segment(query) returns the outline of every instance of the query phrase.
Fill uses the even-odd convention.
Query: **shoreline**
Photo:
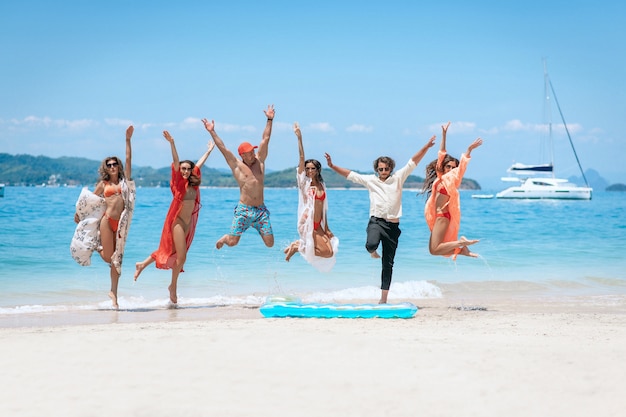
[[[418,307],[418,311],[411,321],[423,316],[427,318],[433,314],[443,314],[449,311],[516,314],[603,314],[626,315],[626,294],[590,295],[550,295],[543,293],[536,294],[528,293],[517,295],[507,291],[503,293],[489,292],[471,294],[455,291],[440,298],[410,299],[394,299],[390,303],[410,302]],[[259,311],[260,305],[199,305],[194,306],[180,306],[176,308],[143,308],[114,310],[108,308],[92,310],[73,310],[49,312],[8,314],[0,316],[0,330],[14,328],[45,328],[66,326],[181,322],[194,322],[224,320],[270,320],[263,317]],[[375,303],[375,300],[351,300],[339,304],[364,303]],[[396,320],[394,319],[376,319],[380,320]]]

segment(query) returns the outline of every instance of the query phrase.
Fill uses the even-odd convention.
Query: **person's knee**
[[[265,235],[264,237],[263,235],[263,240],[266,246],[269,248],[273,247],[274,243],[274,236],[272,235]]]
[[[371,253],[377,250],[379,245],[379,243],[377,242],[372,242],[368,241],[367,243],[366,241],[365,247],[368,252]]]

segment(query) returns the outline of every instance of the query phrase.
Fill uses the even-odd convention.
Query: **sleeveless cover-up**
[[[70,252],[73,259],[81,266],[89,266],[91,262],[91,257],[93,253],[100,245],[99,225],[104,216],[106,209],[105,200],[84,187],[76,203],[76,210],[79,220],[70,244]],[[136,192],[134,181],[120,180],[122,198],[124,202],[124,209],[120,216],[116,239],[115,249],[111,259],[111,263],[120,275],[125,245],[134,211]]]
[[[150,255],[156,262],[156,267],[160,269],[172,269],[176,262],[177,258],[173,241],[172,230],[172,226],[182,209],[183,201],[189,185],[188,179],[185,179],[180,172],[174,168],[174,163],[172,166],[170,187],[173,195],[173,200],[168,211],[163,228],[159,248]],[[200,207],[200,192],[199,187],[195,186],[196,195],[188,231],[186,238],[186,248],[189,249],[193,240],[198,219]],[[201,171],[197,166],[193,168],[193,174],[201,179]]]
[[[336,254],[338,251],[339,239],[334,235],[330,240],[333,252],[332,257],[328,258],[319,257],[315,255],[315,249],[313,237],[314,223],[314,210],[316,191],[311,186],[312,180],[306,176],[305,172],[297,173],[297,182],[299,191],[298,212],[298,232],[300,237],[298,250],[307,262],[321,272],[330,272],[336,263]],[[328,204],[325,198],[324,203],[321,224],[324,230],[326,230]],[[307,218],[302,218],[304,214]]]
[[[461,183],[469,161],[471,159],[462,154],[460,159],[459,166],[442,175],[438,169],[437,172],[438,177],[433,183],[431,189],[431,193],[426,203],[424,213],[426,221],[430,230],[432,231],[437,217],[436,204],[436,197],[437,191],[441,185],[446,189],[449,199],[447,207],[450,215],[450,219],[448,227],[444,236],[443,242],[449,242],[458,240],[458,235],[460,227],[461,212],[460,207],[460,195],[458,189]],[[441,166],[447,153],[440,150],[438,153],[437,167]]]

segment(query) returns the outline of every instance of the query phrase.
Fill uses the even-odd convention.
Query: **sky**
[[[626,97],[623,90],[626,65],[626,3],[613,1],[394,1],[165,1],[41,1],[24,0],[0,2],[0,153],[82,157],[99,160],[111,155],[123,156],[126,126],[134,124],[133,165],[160,168],[171,164],[171,151],[161,132],[168,130],[175,139],[181,159],[199,159],[210,137],[201,124],[201,118],[216,120],[216,132],[233,152],[242,140],[259,144],[266,121],[263,110],[273,103],[276,113],[266,166],[269,171],[297,166],[298,150],[292,126],[297,120],[302,128],[306,157],[323,160],[327,151],[338,166],[371,173],[373,160],[382,154],[392,157],[401,166],[435,134],[438,141],[413,173],[423,176],[426,163],[436,158],[442,125],[450,121],[446,150],[458,157],[477,136],[485,143],[474,151],[465,177],[477,180],[484,189],[503,189],[510,185],[499,181],[513,162],[532,163],[550,162],[549,152],[545,151],[546,122],[553,121],[554,164],[558,177],[581,176],[558,111],[554,106],[547,117],[544,104],[544,61],[583,170],[594,169],[610,183],[626,183]],[[216,148],[206,165],[222,169],[228,167]]]

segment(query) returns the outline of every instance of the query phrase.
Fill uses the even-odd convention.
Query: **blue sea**
[[[462,191],[461,235],[481,240],[471,248],[481,256],[477,259],[460,257],[456,261],[428,254],[429,232],[423,217],[424,198],[414,190],[404,190],[401,232],[389,302],[412,301],[467,293],[469,303],[473,294],[498,292],[530,297],[593,296],[609,298],[626,293],[626,193],[595,192],[592,201],[521,201],[472,198],[472,191]],[[247,230],[237,247],[216,250],[214,245],[217,239],[228,232],[239,189],[201,188],[202,206],[198,227],[178,287],[179,307],[259,306],[270,295],[291,295],[308,302],[349,302],[355,300],[377,301],[380,295],[380,260],[372,259],[364,248],[369,202],[367,190],[328,189],[329,225],[340,241],[336,265],[330,273],[319,273],[297,253],[287,264],[282,250],[296,237],[297,189],[266,189],[266,197],[276,241],[274,248],[266,248],[255,229]],[[62,187],[7,187],[0,204],[0,317],[60,311],[64,312],[109,309],[111,304],[107,295],[110,283],[108,266],[95,253],[90,267],[81,267],[70,257],[69,246],[75,227],[73,217],[80,188]],[[157,248],[165,216],[171,201],[169,188],[138,188],[136,208],[127,243],[119,289],[120,310],[167,309],[170,272],[148,267],[135,283],[133,277],[136,262],[142,260]]]

